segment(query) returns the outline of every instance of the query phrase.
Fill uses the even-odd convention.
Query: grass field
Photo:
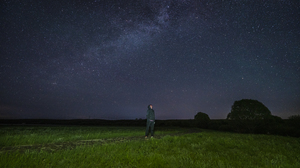
[[[296,138],[268,135],[240,134],[201,130],[186,128],[166,127],[156,128],[155,139],[144,140],[144,127],[124,127],[54,126],[2,126],[0,129],[0,167],[300,167],[300,139]]]

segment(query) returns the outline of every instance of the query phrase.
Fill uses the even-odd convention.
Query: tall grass
[[[267,135],[263,135],[241,134],[218,132],[203,130],[203,132],[174,136],[167,135],[160,139],[139,140],[113,143],[109,143],[102,145],[80,146],[73,148],[51,152],[29,150],[24,153],[15,152],[9,153],[0,153],[0,167],[173,167],[266,167],[300,167],[300,140],[296,138]],[[136,128],[124,128],[133,130]]]

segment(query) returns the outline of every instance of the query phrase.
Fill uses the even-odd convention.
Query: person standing
[[[147,116],[146,114],[147,121],[147,125],[146,129],[145,138],[147,138],[149,133],[149,127],[151,132],[151,137],[152,139],[154,135],[154,131],[155,117],[155,112],[154,112],[152,104],[150,104],[149,106],[148,104]]]

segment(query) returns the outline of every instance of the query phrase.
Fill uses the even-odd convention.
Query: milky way
[[[245,99],[256,99],[269,108],[272,114],[285,118],[294,115],[300,114],[300,8],[299,1],[252,1],[248,0],[232,1],[158,0],[101,1],[97,0],[38,1],[34,0],[16,1],[5,0],[1,5],[1,61],[0,77],[1,81],[0,118],[38,118],[71,119],[77,118],[126,119],[144,118],[148,104],[152,103],[158,119],[192,119],[197,112],[202,111],[212,118],[225,119],[235,101]]]

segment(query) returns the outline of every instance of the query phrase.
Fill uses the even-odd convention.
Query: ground
[[[115,138],[101,139],[97,139],[83,140],[67,142],[55,143],[43,144],[27,145],[13,146],[3,147],[0,149],[0,153],[11,152],[15,151],[24,152],[28,150],[32,150],[52,152],[59,150],[68,149],[72,149],[78,146],[85,145],[90,145],[99,144],[101,145],[111,143],[118,143],[126,141],[142,140],[145,139],[144,136],[134,136],[130,137],[121,137]],[[199,132],[199,130],[193,129],[188,130],[190,131],[177,133],[172,134],[158,135],[154,137],[155,139],[159,139],[166,136],[176,136],[193,133]]]

